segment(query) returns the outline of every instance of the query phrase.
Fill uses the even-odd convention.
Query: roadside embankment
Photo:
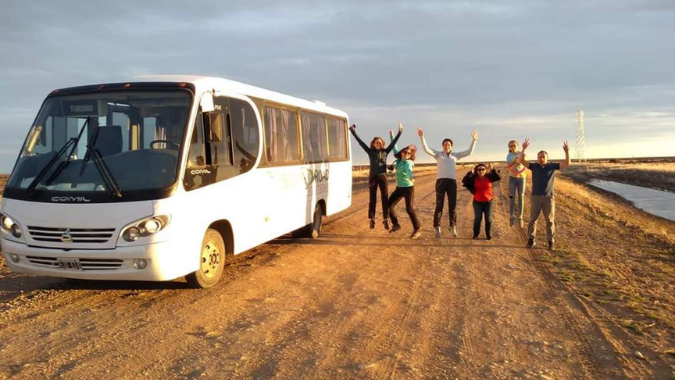
[[[541,249],[540,260],[548,265],[553,274],[571,289],[596,317],[608,320],[607,334],[616,337],[631,335],[655,353],[674,355],[675,341],[675,222],[656,217],[634,207],[619,197],[608,197],[606,193],[577,180],[582,176],[600,174],[602,170],[590,174],[582,173],[582,168],[574,166],[563,171],[556,181],[556,222],[558,251],[552,253]],[[629,172],[610,169],[611,175],[622,177],[626,183],[628,179],[651,177],[665,168],[632,168]],[[540,216],[539,227],[540,242],[545,223]],[[526,221],[529,211],[526,205]],[[624,173],[633,173],[630,177]]]
[[[618,182],[638,186],[646,187],[673,192],[675,192],[675,163],[671,162],[663,162],[645,163],[641,162],[627,163],[609,163],[592,163],[576,164],[565,170],[566,174],[577,181],[587,182],[593,179],[598,179]]]

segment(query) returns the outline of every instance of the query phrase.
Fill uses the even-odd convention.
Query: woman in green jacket
[[[394,151],[396,159],[394,166],[396,170],[396,188],[389,198],[389,214],[393,224],[390,232],[395,232],[401,229],[394,207],[403,197],[405,200],[406,211],[408,214],[413,226],[413,232],[409,238],[416,239],[421,236],[420,225],[413,206],[414,200],[414,187],[413,170],[417,147],[410,145],[398,151],[394,146]]]

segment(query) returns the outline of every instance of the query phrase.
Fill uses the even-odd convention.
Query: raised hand
[[[420,128],[418,126],[417,130],[417,134],[421,137],[424,137],[424,131]]]
[[[356,125],[354,124],[353,124],[349,127],[350,131],[354,131],[356,129]]]
[[[389,132],[390,137],[394,138],[392,137],[394,137],[394,132],[395,131],[391,130]]]
[[[522,145],[522,151],[524,151],[528,146],[529,148],[530,142],[529,138],[526,138]]]
[[[471,134],[472,138],[474,141],[478,139],[479,133],[477,130],[474,130]]]
[[[402,132],[403,130],[403,124],[401,123],[400,122],[398,128],[399,132]]]
[[[564,141],[563,145],[563,149],[567,154],[569,151],[569,145],[567,141]]]

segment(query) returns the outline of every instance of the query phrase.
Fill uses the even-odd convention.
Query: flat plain
[[[525,231],[509,225],[507,180],[496,183],[492,240],[471,240],[473,216],[470,193],[462,188],[458,196],[459,237],[453,238],[445,227],[441,238],[435,238],[431,226],[435,200],[433,169],[418,171],[415,204],[424,232],[419,240],[410,240],[411,227],[402,204],[397,207],[404,228],[393,235],[380,226],[370,230],[366,219],[368,196],[362,173],[356,172],[352,207],[328,219],[318,240],[293,239],[287,235],[230,259],[224,279],[216,287],[206,290],[190,290],[182,279],[163,283],[73,281],[12,273],[0,262],[0,378],[129,379],[271,379],[674,379],[675,359],[675,223],[645,213],[620,198],[585,185],[593,175],[639,178],[672,173],[672,164],[626,164],[635,174],[607,174],[623,163],[578,164],[562,172],[556,180],[557,251],[525,248]],[[674,177],[667,175],[649,186],[660,188]],[[539,243],[543,242],[543,220],[539,220]]]

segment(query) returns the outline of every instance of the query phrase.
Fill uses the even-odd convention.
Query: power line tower
[[[585,148],[584,125],[584,115],[583,110],[579,109],[576,113],[577,128],[576,149],[577,156],[578,162],[586,161],[585,154]]]

